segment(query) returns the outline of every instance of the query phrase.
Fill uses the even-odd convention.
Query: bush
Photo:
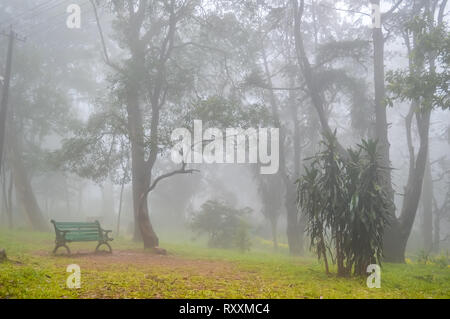
[[[196,232],[198,235],[207,234],[208,236],[208,246],[215,248],[236,248],[242,251],[248,251],[250,247],[249,227],[244,217],[253,211],[250,208],[238,209],[228,206],[222,202],[214,200],[209,200],[202,205],[200,211],[194,213],[194,216],[191,225],[192,230]]]
[[[251,246],[251,243],[249,235],[249,227],[248,225],[245,221],[241,220],[237,230],[234,236],[234,246],[243,252],[249,251]]]
[[[449,267],[450,263],[450,258],[449,260],[448,251],[447,254],[443,254],[433,257],[432,256],[431,262],[435,264],[442,268],[446,268]]]
[[[310,237],[311,245],[317,252],[319,259],[324,258],[327,274],[329,270],[327,254],[337,266],[339,276],[349,276],[353,270],[355,275],[366,275],[367,265],[375,263],[381,264],[383,234],[387,221],[389,208],[391,204],[389,198],[380,185],[381,173],[382,168],[378,166],[377,149],[377,143],[372,141],[362,141],[356,150],[349,149],[345,158],[339,153],[335,135],[326,136],[322,143],[324,150],[312,158],[311,166],[305,168],[306,173],[298,180],[298,204],[307,220],[307,231]]]

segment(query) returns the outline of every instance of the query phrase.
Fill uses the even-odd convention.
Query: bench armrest
[[[102,233],[103,233],[102,235],[104,236],[106,240],[111,240],[113,239],[109,237],[109,233],[112,233],[112,230],[107,230],[101,229]]]
[[[67,239],[65,238],[67,233],[71,231],[65,230],[63,230],[57,229],[56,235],[58,240],[58,237],[64,241]]]

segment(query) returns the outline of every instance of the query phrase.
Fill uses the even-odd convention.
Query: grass
[[[277,254],[269,252],[256,251],[245,254],[233,251],[210,249],[194,243],[179,243],[167,242],[160,244],[170,252],[169,256],[157,256],[143,250],[140,245],[124,239],[115,240],[112,245],[115,252],[112,256],[87,254],[54,257],[49,253],[53,247],[54,234],[0,230],[0,247],[5,248],[10,261],[0,264],[0,298],[297,298],[450,298],[450,268],[432,264],[422,264],[411,262],[404,264],[383,264],[381,289],[369,289],[366,285],[366,278],[338,278],[333,275],[325,275],[322,265],[312,258],[293,258],[282,252]],[[66,289],[67,272],[66,267],[71,264],[80,264],[82,285],[81,289]],[[72,251],[93,252],[96,243],[70,244]]]

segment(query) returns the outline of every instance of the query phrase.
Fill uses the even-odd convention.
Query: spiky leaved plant
[[[381,263],[383,232],[387,222],[387,216],[389,204],[389,198],[379,185],[380,175],[382,168],[378,166],[377,156],[377,143],[373,141],[363,141],[358,145],[356,150],[348,149],[348,158],[342,158],[337,151],[336,135],[326,135],[322,143],[324,149],[311,159],[310,167],[305,167],[305,173],[298,182],[298,206],[306,216],[308,225],[306,229],[311,241],[311,247],[315,248],[319,258],[324,260],[327,273],[329,272],[327,253],[331,255],[332,259],[336,264],[339,276],[349,276],[353,269],[355,275],[363,275],[366,271],[368,265],[375,262]]]

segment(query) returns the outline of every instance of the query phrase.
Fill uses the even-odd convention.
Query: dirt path
[[[240,269],[239,265],[230,261],[193,258],[171,255],[159,255],[148,252],[122,249],[124,250],[114,250],[113,254],[104,253],[96,254],[87,250],[80,251],[71,255],[54,256],[50,252],[41,250],[33,254],[45,259],[61,270],[61,276],[67,276],[65,270],[68,264],[78,264],[82,270],[84,283],[81,290],[77,291],[79,298],[183,298],[187,297],[198,298],[208,298],[225,297],[241,289],[250,289],[260,292],[261,280],[257,274]]]
[[[214,277],[219,276],[223,277],[224,275],[229,278],[240,279],[240,271],[236,271],[236,266],[230,262],[217,260],[199,259],[191,259],[170,255],[159,255],[148,252],[131,250],[114,250],[113,254],[104,253],[78,252],[68,256],[66,255],[54,256],[50,253],[46,251],[37,251],[36,254],[42,257],[52,258],[57,262],[67,262],[67,259],[74,263],[82,264],[83,266],[93,270],[106,270],[112,267],[125,269],[131,266],[138,269],[144,270],[150,268],[161,267],[165,269],[182,273],[188,273],[197,275]]]

